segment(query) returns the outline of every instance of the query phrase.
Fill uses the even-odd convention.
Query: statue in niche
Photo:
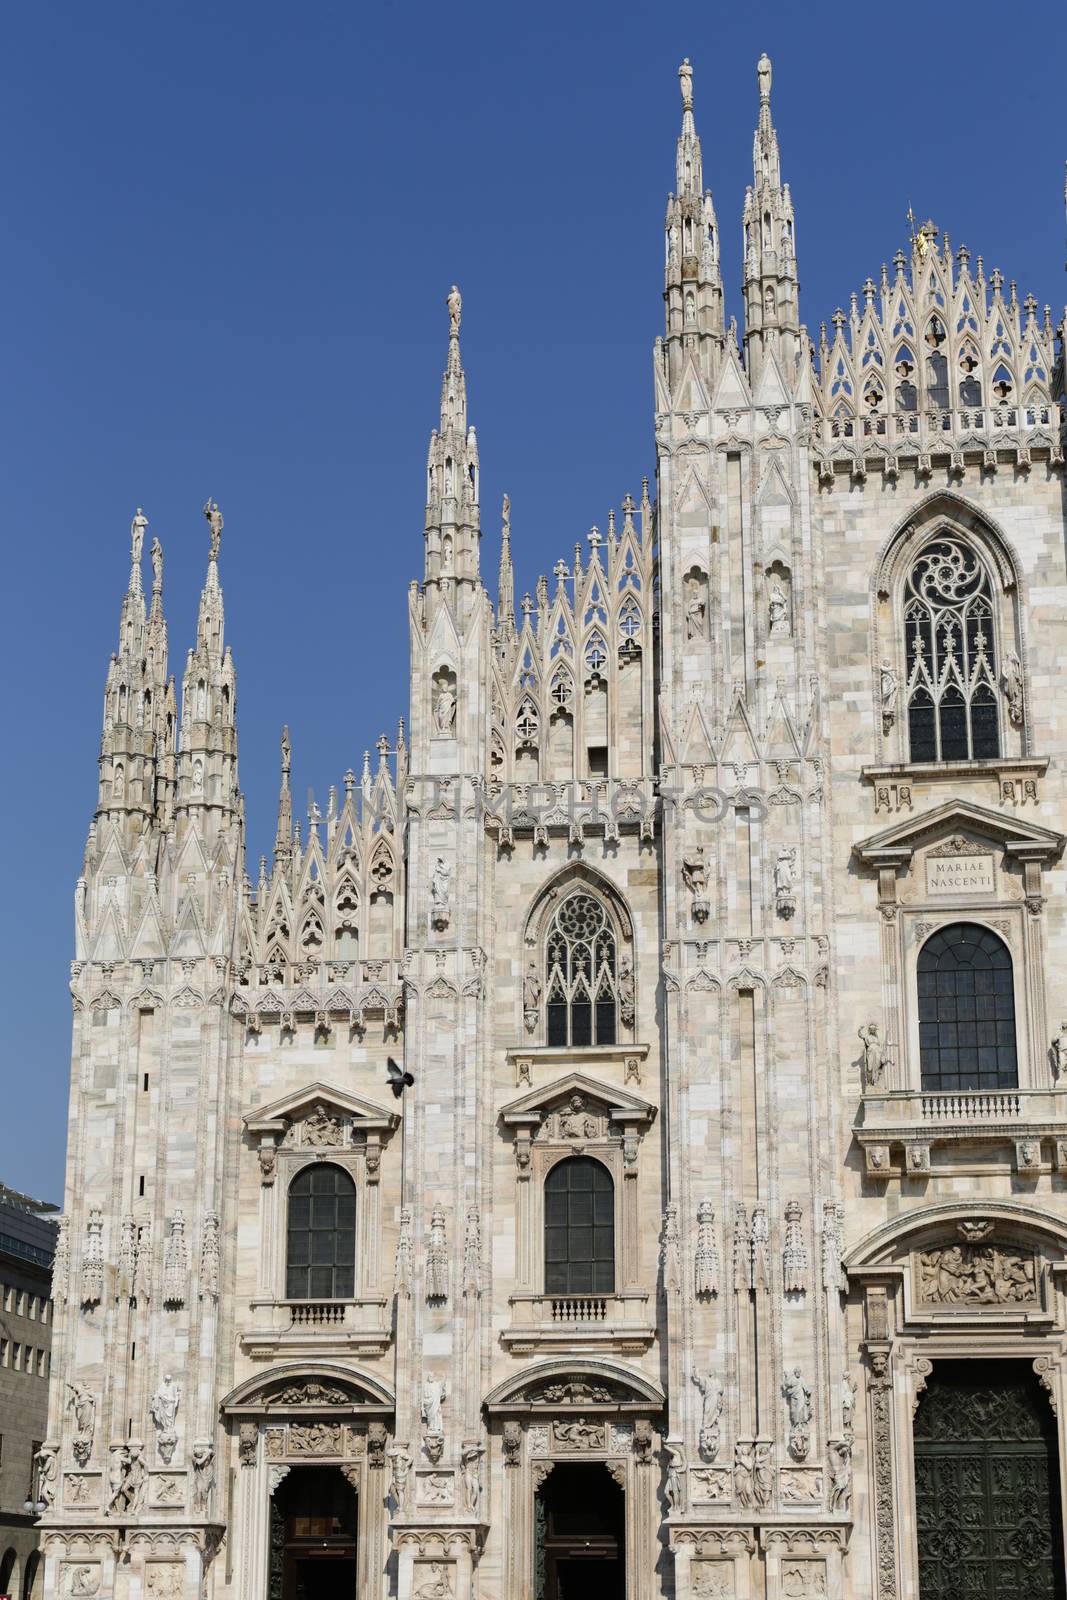
[[[706,639],[707,597],[707,588],[705,576],[699,569],[694,568],[686,577],[686,599],[685,603],[686,637],[690,639]]]
[[[619,958],[619,988],[620,1017],[624,1027],[633,1027],[635,1012],[635,985],[633,959],[629,952],[624,951]]]
[[[720,1420],[724,1402],[724,1387],[717,1377],[709,1371],[705,1375],[697,1371],[693,1373],[693,1381],[702,1396],[702,1411],[699,1432],[699,1447],[702,1458],[712,1463],[717,1458],[720,1444]]]
[[[177,1442],[176,1417],[180,1402],[180,1387],[171,1374],[167,1373],[149,1403],[149,1412],[157,1431],[157,1447],[160,1458],[165,1465],[169,1465]]]
[[[448,736],[454,731],[456,718],[456,696],[447,678],[440,685],[435,702],[434,716],[437,733]]]
[[[790,1427],[788,1446],[794,1460],[801,1461],[807,1457],[810,1446],[810,1425],[812,1417],[811,1390],[804,1382],[799,1367],[795,1367],[791,1373],[787,1372],[782,1387],[782,1393],[786,1402]]]
[[[438,929],[447,927],[449,920],[450,870],[445,858],[438,856],[431,877],[431,914],[433,926]]]
[[[485,1448],[477,1442],[464,1444],[461,1455],[462,1464],[461,1485],[466,1510],[476,1518],[481,1515],[482,1489],[480,1460]]]
[[[44,1445],[34,1455],[33,1459],[37,1467],[37,1500],[45,1505],[46,1511],[50,1511],[54,1506],[58,1471],[58,1459],[56,1449],[49,1445]]]
[[[1051,1056],[1054,1078],[1058,1084],[1067,1074],[1067,1019],[1061,1023],[1060,1031],[1052,1040],[1050,1052]]]
[[[443,1434],[443,1403],[447,1395],[447,1386],[444,1379],[429,1371],[424,1380],[421,1409],[422,1419],[426,1425],[427,1434]]]
[[[865,1088],[878,1091],[883,1087],[888,1058],[885,1048],[879,1036],[878,1024],[874,1021],[860,1027],[858,1033],[863,1045],[864,1056],[863,1075]]]
[[[735,1452],[733,1470],[734,1490],[739,1506],[743,1508],[751,1508],[754,1504],[754,1492],[753,1479],[754,1457],[752,1442],[738,1440],[735,1444]]]
[[[392,1467],[390,1489],[397,1511],[403,1514],[408,1508],[408,1499],[410,1491],[410,1481],[412,1458],[403,1448],[396,1446],[388,1452]]]
[[[767,599],[770,637],[786,636],[790,633],[789,614],[789,598],[783,583],[783,578],[772,569],[771,580]]]
[[[852,1434],[855,1411],[856,1391],[847,1370],[842,1377],[840,1392],[843,1428],[846,1434]]]
[[[796,903],[794,889],[794,882],[797,848],[791,845],[779,851],[774,868],[774,881],[776,908],[777,914],[785,919],[793,915]]]
[[[193,1474],[193,1508],[206,1512],[215,1484],[214,1448],[208,1441],[199,1441],[194,1444],[191,1455]]]
[[[67,1404],[74,1414],[76,1429],[73,1441],[73,1453],[78,1464],[85,1467],[91,1455],[95,1424],[95,1397],[81,1384],[67,1382],[69,1394]]]
[[[888,658],[883,658],[879,675],[879,688],[883,733],[888,733],[895,720],[898,685],[898,677]]]
[[[852,1444],[849,1439],[828,1442],[829,1490],[828,1507],[831,1512],[848,1512],[851,1494],[851,1468]]]
[[[686,1464],[684,1450],[680,1441],[664,1440],[664,1450],[667,1460],[665,1487],[665,1500],[668,1513],[684,1510],[684,1491]]]
[[[1007,702],[1009,719],[1014,726],[1021,726],[1023,718],[1023,686],[1021,664],[1018,653],[1014,650],[1009,650],[1005,655],[1001,681],[1003,691]]]
[[[523,982],[523,1005],[525,1026],[528,1032],[534,1032],[537,1025],[540,1003],[543,990],[535,961],[530,959]]]
[[[756,1506],[763,1508],[769,1505],[772,1496],[773,1478],[773,1469],[771,1460],[772,1446],[769,1441],[757,1441],[754,1448],[752,1477],[753,1481],[753,1495]]]

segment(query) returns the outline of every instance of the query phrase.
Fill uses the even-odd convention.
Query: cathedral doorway
[[[603,1462],[586,1464],[556,1463],[535,1495],[535,1600],[625,1600],[625,1496]]]
[[[357,1592],[357,1497],[338,1467],[293,1467],[275,1491],[271,1501],[270,1546],[270,1571],[268,1600],[353,1600]]]
[[[1024,1361],[936,1361],[915,1413],[914,1436],[919,1589],[923,1600],[956,1600],[963,1595],[979,1600],[1065,1600],[1057,1431],[1052,1410],[1031,1368]]]

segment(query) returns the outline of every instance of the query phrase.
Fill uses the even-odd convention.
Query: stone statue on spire
[[[224,523],[222,515],[217,502],[209,498],[203,508],[203,513],[208,522],[210,531],[210,558],[213,562],[217,559]]]
[[[502,517],[502,537],[506,540],[510,538],[510,496],[505,492],[503,496]]]
[[[683,111],[691,111],[693,104],[693,91],[692,87],[693,71],[689,58],[685,58],[678,70]]]
[[[162,546],[158,538],[154,538],[151,548],[151,560],[153,575],[153,587],[156,592],[161,591],[163,578],[163,551]]]
[[[136,513],[131,523],[131,564],[137,566],[141,561],[144,537],[145,531],[148,525],[148,520],[145,516],[141,507],[137,507]]]
[[[457,286],[453,284],[447,299],[447,304],[450,321],[450,333],[458,336],[462,312],[462,297]]]
[[[772,68],[770,59],[765,52],[762,53],[757,66],[757,75],[761,102],[766,102],[770,99],[772,79]]]
[[[291,746],[288,725],[284,725],[281,737],[281,760],[283,777],[287,777],[290,773],[291,759]]]

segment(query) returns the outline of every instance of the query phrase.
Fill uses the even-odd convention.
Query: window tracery
[[[904,613],[908,725],[911,761],[926,762],[994,758],[1000,754],[996,688],[997,672],[992,590],[987,570],[974,550],[960,539],[944,533],[920,551],[906,578]]]
[[[547,1043],[551,1047],[610,1045],[617,1043],[618,967],[616,935],[603,903],[584,890],[576,890],[561,903],[549,925],[545,946],[546,976],[545,982]]]

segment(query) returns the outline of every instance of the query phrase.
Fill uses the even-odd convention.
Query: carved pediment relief
[[[501,1116],[507,1125],[533,1124],[551,1127],[555,1136],[564,1141],[601,1136],[611,1128],[633,1122],[652,1123],[656,1114],[656,1107],[640,1097],[594,1079],[582,1073],[571,1073],[565,1077],[532,1091],[502,1107]]]
[[[662,1389],[646,1376],[606,1362],[581,1359],[541,1363],[533,1369],[510,1377],[496,1387],[483,1402],[489,1414],[556,1413],[595,1415],[600,1410],[639,1412],[649,1415],[661,1409],[664,1403]]]
[[[248,1379],[229,1393],[221,1403],[222,1414],[230,1416],[265,1416],[286,1413],[338,1415],[346,1410],[381,1415],[391,1413],[395,1404],[393,1394],[383,1382],[364,1373],[329,1363],[286,1365]]]
[[[1039,1262],[1033,1251],[992,1238],[972,1244],[961,1238],[949,1242],[939,1243],[917,1251],[913,1258],[913,1287],[915,1298],[921,1304],[941,1307],[1006,1306],[1034,1306],[1038,1304],[1040,1291]]]
[[[366,1130],[391,1131],[399,1122],[397,1114],[373,1102],[323,1083],[317,1082],[245,1115],[244,1123],[252,1135],[267,1132],[283,1135],[287,1144],[299,1144],[324,1147],[348,1143],[348,1130]]]
[[[917,850],[952,851],[958,839],[979,850],[999,849],[1007,859],[1046,864],[1057,860],[1066,845],[1064,835],[968,801],[954,799],[927,812],[881,830],[852,846],[854,854],[870,868],[907,868]]]

